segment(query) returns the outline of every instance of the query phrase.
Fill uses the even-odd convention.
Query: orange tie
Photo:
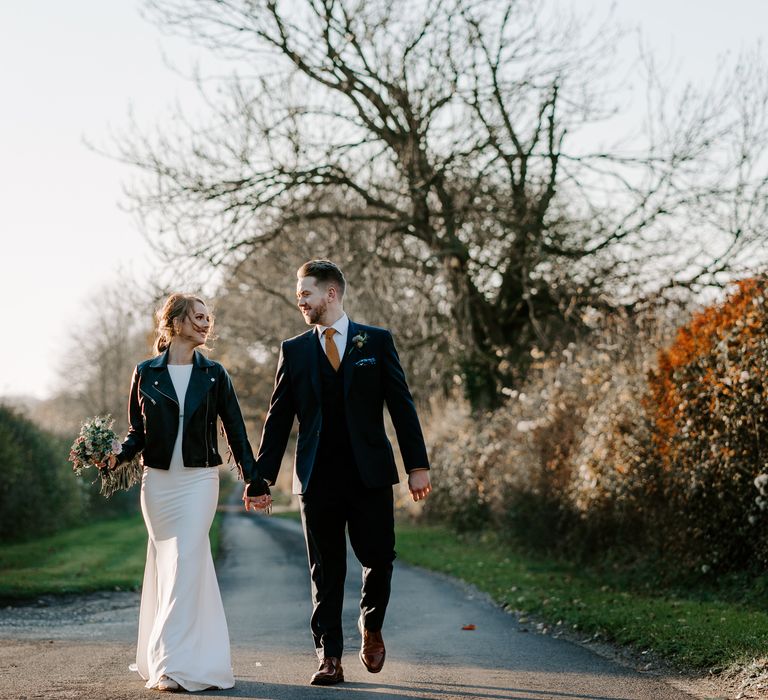
[[[325,338],[325,351],[329,361],[333,368],[337,371],[341,363],[337,347],[333,337],[337,331],[333,328],[326,328],[324,332]]]

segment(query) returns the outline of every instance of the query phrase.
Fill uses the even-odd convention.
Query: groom
[[[311,330],[282,343],[274,387],[253,474],[245,475],[248,482],[243,498],[246,508],[262,508],[268,501],[268,485],[275,483],[295,416],[299,422],[293,488],[299,496],[311,576],[313,609],[311,628],[320,665],[310,682],[314,685],[332,685],[344,681],[341,659],[343,649],[342,614],[346,561],[345,527],[355,554],[363,567],[361,613],[358,624],[362,637],[359,659],[370,673],[380,672],[386,656],[381,631],[389,598],[395,548],[392,485],[399,482],[393,452],[384,428],[383,409],[386,404],[395,428],[413,500],[424,500],[431,490],[426,449],[415,407],[390,332],[350,321],[342,308],[346,284],[341,269],[328,260],[311,260],[297,270],[297,304]]]

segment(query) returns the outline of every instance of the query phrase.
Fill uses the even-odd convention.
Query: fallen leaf
[[[476,628],[477,627],[473,624],[467,624],[462,627],[462,630],[475,630]]]

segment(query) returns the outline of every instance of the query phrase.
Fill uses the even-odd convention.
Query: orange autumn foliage
[[[644,403],[653,429],[653,446],[660,472],[655,488],[666,502],[671,523],[677,527],[681,553],[707,567],[732,568],[742,566],[746,560],[768,562],[768,549],[763,543],[767,523],[753,480],[765,470],[768,453],[768,423],[766,408],[768,381],[768,278],[757,277],[739,281],[725,300],[694,315],[678,332],[672,345],[658,354],[658,368],[649,374],[649,394]]]
[[[679,425],[689,407],[688,399],[691,386],[680,380],[697,367],[701,368],[697,392],[706,391],[711,396],[718,392],[729,393],[733,378],[727,375],[719,376],[709,364],[708,357],[717,351],[718,345],[725,341],[742,348],[740,355],[751,348],[764,332],[766,279],[751,278],[739,282],[735,291],[721,304],[712,306],[694,315],[689,324],[678,329],[677,337],[669,348],[658,352],[658,369],[649,376],[649,386],[655,412],[656,441],[659,451],[665,458],[665,466],[669,466],[670,441],[677,434]],[[711,399],[708,406],[714,411],[718,406]]]

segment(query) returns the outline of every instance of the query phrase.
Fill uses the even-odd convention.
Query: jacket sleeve
[[[228,444],[243,479],[248,483],[254,472],[254,458],[252,448],[248,439],[245,425],[241,410],[232,381],[226,369],[221,366],[220,383],[218,394],[217,413],[221,419]]]
[[[291,390],[289,369],[285,357],[283,344],[281,346],[273,391],[270,401],[269,409],[264,425],[256,461],[256,474],[271,485],[275,483],[287,445],[296,412]],[[251,494],[249,488],[249,495],[260,495],[257,493]]]
[[[384,391],[384,398],[396,433],[406,472],[416,469],[429,468],[426,446],[414,402],[407,383],[391,333],[386,330],[383,344],[382,356]]]
[[[121,451],[117,458],[116,464],[118,465],[131,460],[144,449],[145,443],[145,437],[144,422],[139,401],[139,389],[140,375],[138,365],[134,370],[131,383],[128,405],[128,413],[129,425],[128,432],[121,446]]]

